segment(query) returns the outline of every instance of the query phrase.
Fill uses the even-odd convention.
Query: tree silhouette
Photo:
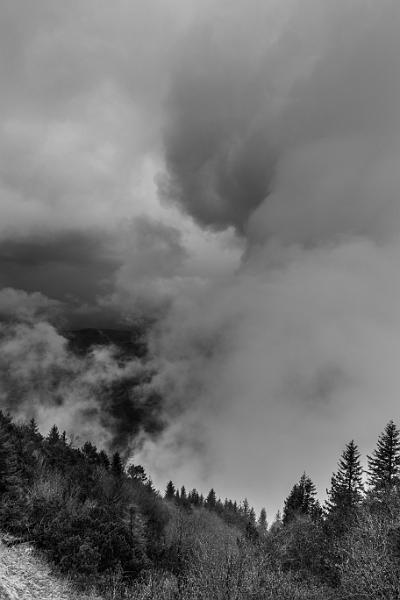
[[[379,437],[376,448],[373,452],[371,456],[368,456],[369,485],[374,492],[383,492],[388,491],[399,482],[400,468],[400,433],[392,419],[386,426],[384,431]]]
[[[315,498],[316,494],[316,487],[310,478],[304,472],[298,483],[294,485],[289,495],[285,501],[283,513],[283,524],[286,525],[291,521],[298,516],[305,515],[312,517],[318,512],[318,505]]]
[[[360,462],[360,454],[357,446],[353,440],[346,445],[338,464],[338,469],[331,479],[331,488],[327,491],[328,495],[328,499],[326,503],[326,510],[328,514],[328,522],[338,534],[343,533],[355,515],[355,511],[361,501],[363,493],[362,474],[362,468]]]

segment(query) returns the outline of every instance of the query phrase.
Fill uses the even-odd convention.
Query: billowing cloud
[[[25,321],[31,322],[40,318],[45,319],[58,314],[62,311],[62,304],[54,299],[49,298],[40,292],[27,293],[26,291],[8,287],[0,289],[0,318]]]
[[[400,267],[398,188],[400,74],[398,60],[400,45],[397,33],[400,8],[390,0],[377,5],[366,2],[289,3],[271,37],[265,18],[266,4],[252,3],[249,11],[240,1],[219,20],[211,10],[200,25],[196,23],[176,71],[165,140],[168,177],[160,186],[202,224],[218,230],[232,224],[246,239],[246,248],[241,267],[232,278],[176,304],[153,342],[160,359],[159,386],[190,408],[182,424],[182,439],[176,429],[165,435],[164,470],[169,463],[183,481],[204,477],[204,482],[234,495],[251,488],[258,504],[276,508],[304,468],[314,477],[323,493],[340,452],[347,440],[356,437],[363,451],[370,451],[386,420],[399,418],[396,396],[398,387],[399,292],[396,275]],[[203,440],[203,462],[187,458],[191,440]],[[157,468],[151,443],[142,457]],[[174,441],[183,439],[182,462]],[[243,32],[249,44],[239,43]]]
[[[147,436],[157,436],[165,426],[164,406],[161,397],[148,387],[152,376],[151,368],[138,358],[121,355],[121,349],[111,344],[104,346],[94,346],[85,354],[73,352],[68,338],[47,321],[40,320],[38,319],[0,323],[0,405],[15,417],[25,419],[34,417],[45,434],[54,423],[78,444],[90,440],[109,450],[117,449],[126,455],[132,449],[138,447]],[[43,303],[43,296],[32,294],[25,302],[25,308],[30,302],[29,309]],[[22,293],[9,290],[8,296],[21,297]],[[25,315],[18,306],[16,316]]]
[[[0,30],[0,110],[0,285],[6,288],[20,288],[31,295],[5,290],[0,298],[6,314],[13,297],[22,314],[35,314],[50,302],[61,302],[73,323],[129,322],[137,313],[157,315],[158,321],[151,334],[152,361],[157,370],[151,389],[164,397],[171,420],[160,441],[146,443],[141,456],[163,485],[168,478],[182,477],[182,483],[217,487],[222,494],[245,495],[274,508],[305,468],[323,490],[343,444],[354,436],[368,452],[388,418],[397,418],[399,311],[397,276],[400,267],[399,136],[400,77],[399,4],[393,0],[369,1],[268,0],[172,1],[151,0],[145,4],[86,0],[78,5],[42,0],[28,6],[16,1],[3,3]],[[40,324],[30,321],[16,338],[30,340]],[[40,325],[40,336],[58,340],[50,325]],[[60,339],[50,353],[66,359]],[[83,366],[75,379],[86,391]],[[84,391],[82,405],[93,408]],[[98,369],[97,357],[85,370]]]

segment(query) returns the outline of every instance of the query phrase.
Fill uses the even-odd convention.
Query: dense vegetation
[[[393,421],[388,423],[368,461],[368,479],[364,485],[359,451],[353,440],[347,445],[339,461],[337,472],[332,477],[327,502],[321,507],[312,480],[304,473],[286,498],[283,511],[268,528],[264,509],[258,517],[247,501],[220,500],[213,489],[204,497],[196,490],[177,489],[170,481],[163,495],[155,490],[143,467],[134,464],[124,465],[117,451],[111,457],[88,442],[78,449],[54,426],[45,438],[40,434],[34,420],[27,423],[14,423],[8,415],[0,413],[0,528],[21,539],[33,541],[61,571],[70,574],[80,585],[96,586],[105,597],[151,599],[291,599],[388,599],[400,597],[400,433]]]

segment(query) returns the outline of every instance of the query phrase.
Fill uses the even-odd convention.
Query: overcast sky
[[[139,457],[162,487],[168,479],[206,491],[213,485],[222,496],[249,497],[250,502],[274,512],[305,469],[323,494],[343,446],[354,437],[364,454],[371,451],[387,420],[400,417],[400,166],[400,6],[397,0],[179,0],[83,0],[79,2],[2,0],[0,12],[0,315],[16,316],[35,328],[39,319],[56,319],[71,326],[126,326],[140,315],[158,318],[150,342],[158,374],[155,384],[165,397],[172,423],[156,441],[147,441]]]

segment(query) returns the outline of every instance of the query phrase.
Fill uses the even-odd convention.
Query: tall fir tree
[[[101,450],[99,453],[99,460],[101,465],[107,470],[110,468],[110,462],[109,458],[107,454],[104,450]]]
[[[166,488],[164,498],[168,500],[173,500],[175,495],[175,487],[172,481],[173,480],[170,480],[167,485]]]
[[[384,431],[379,437],[376,448],[373,452],[371,456],[368,456],[368,472],[369,476],[368,483],[372,492],[380,493],[388,492],[400,482],[400,432],[392,419],[386,426]]]
[[[316,487],[310,478],[304,472],[298,483],[294,485],[289,495],[285,501],[283,513],[283,524],[286,525],[299,516],[309,515],[312,519],[317,514],[319,505],[315,497],[316,495]]]
[[[15,445],[13,442],[12,436],[9,430],[9,425],[6,419],[1,419],[0,424],[0,496],[7,493],[12,494],[18,490],[22,484],[21,477]]]
[[[331,488],[327,490],[328,498],[326,505],[326,511],[328,514],[328,523],[333,526],[337,534],[345,531],[349,521],[354,517],[356,509],[360,503],[363,495],[362,473],[362,469],[360,461],[360,454],[357,446],[352,439],[346,446],[338,463],[338,469],[331,479]]]
[[[258,520],[258,527],[261,533],[265,533],[267,530],[268,525],[267,524],[267,518],[266,509],[263,507],[260,512],[260,514]]]
[[[115,452],[112,456],[111,467],[111,472],[117,477],[121,477],[123,473],[124,469],[123,463],[120,455],[119,452]]]
[[[216,500],[217,502],[216,495],[215,491],[212,487],[208,494],[205,503],[205,505],[208,509],[213,510],[215,509],[216,505]]]
[[[49,445],[53,445],[57,444],[60,440],[60,434],[57,426],[53,425],[48,434],[47,439]]]

